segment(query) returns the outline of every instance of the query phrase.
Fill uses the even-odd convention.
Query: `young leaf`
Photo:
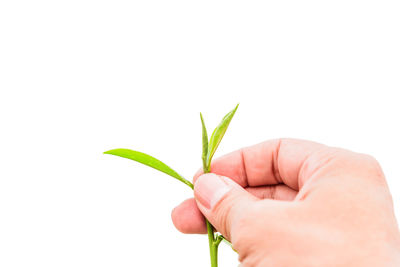
[[[202,154],[203,168],[204,172],[207,172],[208,168],[209,169],[207,165],[208,144],[208,137],[206,128],[202,114],[201,112],[200,115],[202,126]]]
[[[208,147],[207,165],[209,169],[210,167],[211,160],[215,152],[225,133],[237,109],[239,105],[238,103],[235,108],[227,114],[224,117],[220,123],[215,129],[211,135]]]
[[[187,180],[167,165],[159,160],[151,156],[144,153],[128,149],[115,149],[104,152],[104,154],[109,154],[133,160],[148,166],[165,173],[177,179],[187,185],[191,188],[193,189],[194,188],[192,183]]]

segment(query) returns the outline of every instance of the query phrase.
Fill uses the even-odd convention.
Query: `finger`
[[[235,222],[244,209],[248,208],[257,201],[257,198],[252,195],[239,185],[234,182],[229,178],[220,176],[211,173],[200,176],[197,180],[194,186],[194,195],[199,209],[210,222],[222,235],[230,240],[233,222]]]
[[[203,234],[207,233],[204,217],[198,208],[194,198],[186,200],[179,205],[173,210],[171,215],[173,223],[178,230],[183,233],[188,234]]]
[[[203,234],[207,233],[204,217],[201,213],[197,206],[195,199],[191,198],[186,200],[176,207],[172,212],[171,216],[175,227],[181,232],[187,234]],[[250,187],[244,189],[256,197],[260,199],[271,199],[291,201],[296,197],[297,191],[290,188],[285,185],[271,185],[273,186]]]
[[[316,170],[330,155],[335,153],[338,149],[328,147],[324,145],[308,141],[292,139],[275,139],[241,149],[214,160],[211,165],[211,172],[220,175],[229,177],[243,187],[254,187],[268,185],[285,184],[297,192],[305,181],[301,180],[310,177],[312,172]],[[193,179],[195,184],[197,179],[202,172],[198,171]]]

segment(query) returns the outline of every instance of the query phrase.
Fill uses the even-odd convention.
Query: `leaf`
[[[237,251],[233,249],[233,246],[231,242],[226,239],[226,238],[221,235],[222,239],[222,241],[223,241],[228,245],[236,252],[237,252]]]
[[[211,160],[227,129],[239,105],[238,103],[235,108],[227,114],[224,117],[220,123],[215,129],[211,135],[208,147],[207,165],[209,170],[210,166]]]
[[[208,169],[207,163],[208,145],[208,137],[206,128],[202,114],[201,112],[200,115],[202,126],[202,155],[203,167],[203,171],[206,173]]]
[[[148,166],[165,173],[177,179],[188,186],[193,189],[194,188],[192,183],[187,180],[167,165],[159,160],[147,154],[140,152],[128,149],[115,149],[104,152],[104,154],[109,154],[133,160]]]

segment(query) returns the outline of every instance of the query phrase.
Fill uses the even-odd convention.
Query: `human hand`
[[[391,196],[382,171],[376,160],[369,156],[306,141],[289,139],[280,139],[266,142],[231,153],[213,161],[210,174],[197,173],[194,178],[194,189],[195,199],[188,199],[173,210],[172,219],[177,229],[184,233],[206,233],[203,214],[220,233],[232,242],[233,248],[238,252],[241,263],[244,267],[261,266],[364,266],[400,266],[400,235],[394,214]]]

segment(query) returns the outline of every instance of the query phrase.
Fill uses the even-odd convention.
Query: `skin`
[[[233,152],[213,161],[211,168],[212,174],[204,174],[200,171],[194,176],[195,198],[186,200],[172,211],[173,223],[179,231],[189,234],[206,234],[203,214],[219,232],[232,242],[234,248],[238,253],[242,267],[265,266],[400,266],[400,233],[394,214],[392,199],[383,173],[378,163],[373,157],[308,141],[289,139],[279,139],[265,142]]]

